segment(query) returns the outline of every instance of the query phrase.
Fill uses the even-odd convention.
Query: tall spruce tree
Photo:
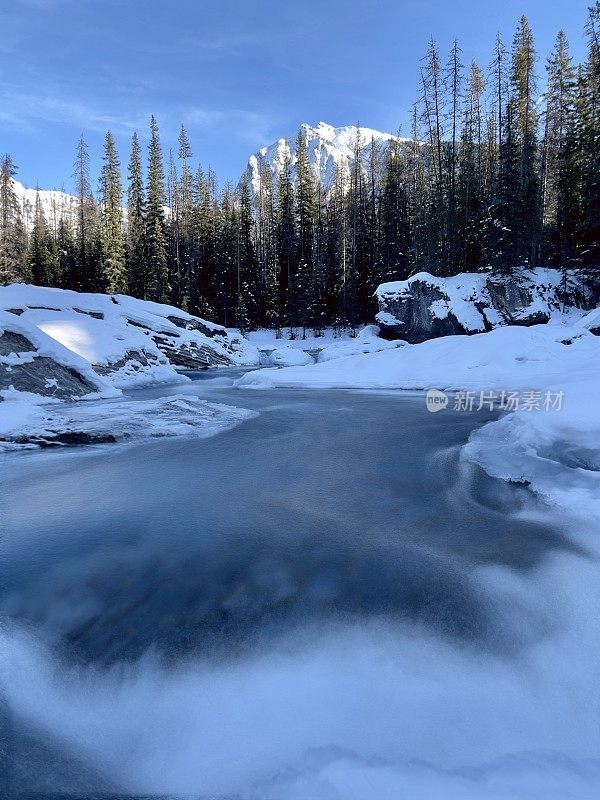
[[[516,240],[516,257],[521,264],[535,266],[538,260],[539,236],[539,178],[538,155],[538,121],[536,109],[537,81],[535,66],[537,60],[532,32],[527,19],[524,15],[520,20],[513,42],[511,71],[510,76],[511,94],[509,105],[510,144],[512,149],[507,167],[514,172],[513,179],[516,191],[513,200],[515,210]]]
[[[29,273],[34,284],[44,286],[60,286],[57,265],[58,256],[55,243],[45,219],[38,186],[36,193],[34,216],[27,257]]]
[[[582,113],[581,128],[582,188],[582,203],[581,252],[584,263],[593,270],[595,284],[600,288],[600,101],[600,2],[597,0],[590,8],[585,30],[588,47],[588,56],[583,69],[583,83],[584,101],[580,107]]]
[[[277,253],[279,265],[280,286],[279,301],[279,317],[287,322],[291,329],[297,325],[297,310],[295,306],[294,284],[295,272],[296,244],[295,195],[291,171],[291,157],[288,145],[286,147],[281,172],[278,179],[277,196]]]
[[[178,253],[181,301],[184,307],[190,307],[197,303],[195,291],[196,281],[194,266],[196,262],[194,250],[194,227],[193,178],[190,163],[193,153],[186,129],[182,124],[178,139],[178,156],[181,167],[181,176],[179,186],[179,230]]]
[[[146,238],[146,211],[144,185],[142,167],[142,155],[138,135],[133,133],[131,152],[128,170],[127,215],[126,258],[127,282],[131,293],[136,297],[143,299],[149,299],[147,267]]]
[[[122,198],[123,194],[119,160],[113,135],[109,130],[105,136],[103,163],[100,178],[100,221],[101,243],[101,265],[105,288],[108,293],[126,293],[128,289],[125,242],[123,228]]]
[[[152,115],[150,123],[150,136],[147,184],[146,239],[147,297],[157,302],[168,303],[170,290],[168,279],[167,250],[164,208],[166,202],[165,185],[165,178],[159,134],[156,118]]]
[[[72,288],[82,291],[98,291],[101,287],[101,277],[99,273],[100,248],[98,238],[98,210],[91,189],[89,169],[89,154],[87,144],[82,133],[77,146],[73,177],[75,185],[76,205],[76,216],[75,237],[77,246],[75,284]]]
[[[4,285],[19,281],[25,281],[30,278],[26,258],[26,233],[23,225],[20,205],[13,186],[13,178],[16,173],[16,168],[10,156],[6,153],[0,164],[0,283]]]
[[[315,179],[308,157],[306,136],[302,128],[298,133],[296,143],[296,195],[295,212],[296,254],[294,260],[295,267],[290,288],[290,306],[293,310],[293,323],[302,326],[304,338],[312,319],[313,303],[312,293],[313,253],[316,201]]]
[[[574,266],[576,262],[575,239],[580,203],[579,193],[577,188],[579,168],[576,152],[576,127],[575,122],[577,79],[570,54],[568,40],[562,30],[557,37],[554,50],[547,63],[547,82],[545,117],[541,169],[541,221],[544,232],[543,250],[544,262],[563,267]]]
[[[375,277],[377,283],[393,280],[402,280],[408,277],[410,269],[410,254],[411,242],[406,169],[399,142],[392,140],[389,145],[380,206],[380,265]]]

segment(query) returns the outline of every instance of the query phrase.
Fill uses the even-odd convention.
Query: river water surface
[[[567,786],[583,781],[581,793],[544,796],[586,797],[598,744],[597,701],[589,669],[562,695],[562,664],[566,647],[549,586],[561,591],[554,577],[591,560],[522,487],[503,484],[460,460],[460,449],[473,429],[490,419],[485,413],[427,413],[422,396],[396,393],[244,391],[233,388],[232,373],[198,375],[194,383],[174,389],[257,411],[255,418],[210,439],[165,439],[125,445],[7,455],[2,465],[3,581],[1,594],[4,696],[1,797],[163,796],[305,798],[435,798],[438,782],[447,797],[537,797],[532,794],[488,795],[490,776],[512,774],[510,765],[524,753],[538,753],[534,777],[543,776],[561,760]],[[165,393],[163,389],[132,394],[143,399]],[[525,785],[531,786],[531,763],[527,762]]]

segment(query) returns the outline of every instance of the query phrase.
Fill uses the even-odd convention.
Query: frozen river
[[[175,795],[311,800],[539,797],[535,794],[494,794],[494,783],[521,774],[527,788],[565,759],[559,779],[582,793],[538,796],[582,797],[600,774],[591,759],[598,748],[597,707],[580,707],[581,697],[560,695],[556,662],[565,648],[552,607],[550,565],[585,565],[589,562],[554,521],[541,513],[524,487],[501,484],[460,460],[460,447],[489,414],[427,413],[422,396],[396,393],[245,391],[233,388],[230,376],[200,375],[184,391],[259,412],[255,418],[207,440],[163,439],[136,444],[9,455],[2,464],[2,584],[4,700],[2,766],[4,797]],[[512,762],[533,751],[541,767]],[[583,675],[575,689],[589,691]],[[133,395],[143,399],[160,393],[146,391]]]

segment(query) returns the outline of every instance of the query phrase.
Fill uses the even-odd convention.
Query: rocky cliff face
[[[347,186],[355,160],[357,145],[365,174],[373,142],[379,157],[380,171],[385,163],[390,142],[398,141],[401,151],[408,152],[412,144],[411,140],[368,128],[360,128],[354,125],[337,128],[321,121],[316,127],[304,123],[300,127],[306,140],[308,160],[315,176],[323,185],[326,191],[331,188],[337,177],[343,178]],[[242,179],[248,181],[252,193],[256,196],[260,194],[263,177],[266,171],[270,174],[271,183],[275,185],[280,177],[285,159],[290,157],[292,180],[296,179],[296,164],[295,143],[297,131],[288,138],[282,138],[268,147],[264,147],[249,158],[248,165]]]
[[[519,270],[509,276],[473,273],[466,273],[448,278],[437,278],[422,272],[407,280],[383,284],[376,290],[380,309],[377,319],[382,337],[390,340],[399,339],[414,343],[449,335],[464,335],[487,331],[502,325],[521,325],[526,326],[548,322],[552,317],[572,308],[586,310],[594,307],[593,299],[579,285],[575,275],[565,275],[557,270],[537,269],[533,270]]]

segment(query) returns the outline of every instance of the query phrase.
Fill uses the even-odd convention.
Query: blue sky
[[[4,0],[0,5],[0,152],[10,152],[19,168],[18,178],[27,185],[70,190],[75,143],[83,131],[91,150],[93,178],[97,174],[103,136],[108,127],[115,133],[123,165],[128,159],[131,133],[137,129],[145,143],[149,114],[156,113],[165,152],[175,145],[180,122],[188,128],[196,161],[213,168],[221,181],[238,179],[251,152],[285,135],[293,135],[301,122],[341,125],[356,123],[383,130],[407,129],[409,110],[418,93],[419,61],[432,34],[446,54],[455,36],[459,39],[466,64],[474,57],[487,67],[496,30],[510,43],[519,16],[525,12],[533,27],[540,56],[540,72],[559,28],[566,30],[576,59],[585,57],[581,36],[588,3],[580,0],[503,0],[493,3],[471,0],[346,0],[294,2],[209,0]]]

